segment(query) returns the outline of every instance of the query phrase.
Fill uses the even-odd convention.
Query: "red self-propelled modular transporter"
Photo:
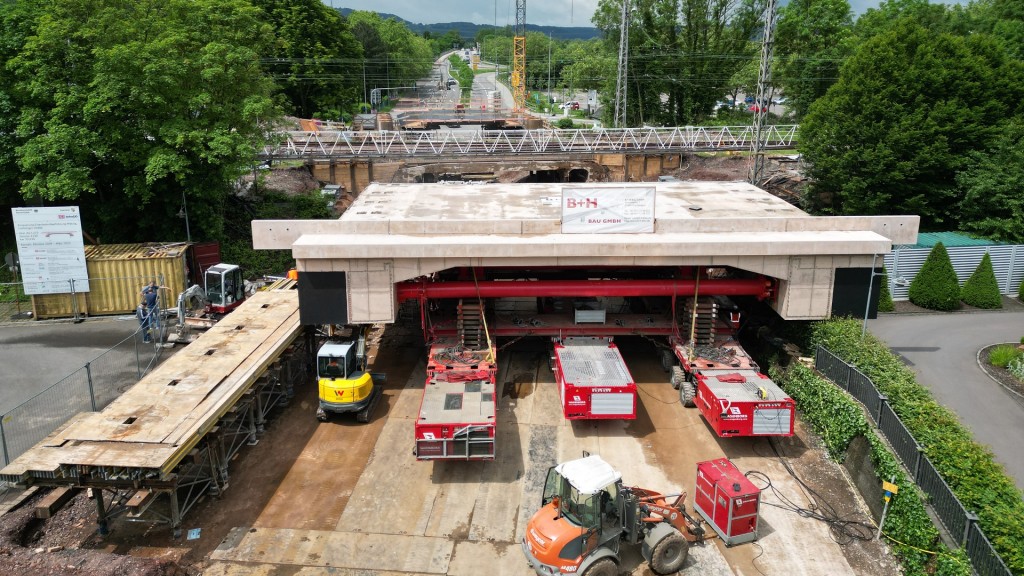
[[[792,398],[759,369],[757,364],[735,338],[735,325],[739,321],[737,313],[731,322],[724,322],[716,317],[713,321],[714,330],[705,330],[705,340],[692,345],[675,337],[671,338],[672,351],[682,365],[674,368],[673,383],[680,391],[681,400],[685,406],[696,406],[718,437],[749,436],[792,436],[794,432],[795,404]]]
[[[564,417],[571,420],[580,419],[636,419],[636,386],[616,345],[608,337],[566,337],[554,342],[554,371],[560,395]]]
[[[496,376],[496,363],[493,350],[470,350],[463,347],[456,338],[444,338],[431,344],[428,358],[426,383],[415,428],[415,454],[418,460],[493,460],[495,453],[496,408],[495,388]]]

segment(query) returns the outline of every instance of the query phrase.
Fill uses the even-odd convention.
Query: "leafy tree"
[[[837,79],[840,64],[849,54],[851,47],[852,12],[848,0],[795,0],[780,8],[776,31],[777,42],[775,51],[777,62],[773,80],[776,85],[781,86],[788,100],[786,106],[800,117],[807,113],[811,103],[821,97]]]
[[[978,308],[989,309],[1002,308],[1002,299],[997,280],[995,276],[989,253],[986,252],[978,266],[961,289],[962,300],[967,304]]]
[[[349,22],[356,37],[363,46],[364,58],[364,89],[368,96],[374,88],[381,89],[414,86],[417,79],[427,76],[430,72],[434,61],[430,43],[422,37],[413,33],[403,24],[393,19],[383,19],[377,12],[355,11],[349,15]],[[390,95],[385,92],[381,97]]]
[[[331,109],[340,110],[360,98],[362,81],[357,67],[352,65],[362,60],[362,47],[339,12],[332,9],[319,0],[253,0],[254,4],[263,10],[274,29],[276,39],[272,51],[266,54],[265,67],[282,87],[292,113],[304,118],[312,118],[319,112]]]
[[[273,85],[259,67],[259,53],[269,45],[270,29],[247,0],[144,0],[128,3],[111,0],[68,0],[47,4],[34,34],[8,66],[14,73],[17,89],[26,95],[17,130],[21,142],[16,151],[19,167],[25,175],[20,191],[28,199],[80,203],[87,228],[105,241],[184,238],[184,225],[176,216],[186,192],[193,235],[199,238],[218,238],[222,224],[222,204],[230,183],[251,163],[264,131],[262,123],[277,114],[270,96]]]
[[[911,302],[926,309],[946,311],[959,308],[960,302],[960,289],[957,276],[944,246],[940,241],[932,249],[919,272],[913,279],[909,288],[909,297]]]
[[[1010,55],[1019,60],[1024,58],[1024,4],[1016,0],[990,0],[992,1],[978,4],[981,20],[979,28],[990,32],[1001,40]]]
[[[15,75],[7,64],[22,51],[27,38],[34,33],[35,21],[42,11],[42,3],[28,2],[5,3],[4,10],[0,12],[0,204],[21,204],[19,190],[21,175],[16,159],[15,151],[21,140],[17,133],[18,118],[25,101],[26,95],[18,90],[15,81]]]
[[[764,8],[764,0],[637,0],[631,3],[629,70],[627,124],[634,125],[644,123],[674,125],[692,124],[711,115],[715,103],[730,89],[729,78],[750,59],[756,59],[757,46],[749,41],[763,28],[760,18]],[[616,62],[621,31],[621,0],[600,0],[593,23],[605,34],[605,52]],[[611,75],[609,93],[614,93],[615,76]],[[613,113],[610,107],[606,107],[608,121]]]
[[[880,34],[886,33],[902,25],[902,21],[911,20],[923,27],[936,33],[948,33],[957,31],[957,23],[952,14],[945,5],[938,3],[931,3],[927,0],[883,0],[877,8],[870,8],[857,19],[854,28],[854,34],[864,41]]]
[[[812,210],[838,214],[920,214],[923,229],[958,226],[957,207],[960,199],[954,175],[968,166],[969,152],[984,149],[997,131],[998,122],[1018,106],[1023,86],[1020,63],[1010,60],[991,38],[981,34],[964,38],[931,31],[907,18],[867,41],[841,68],[838,82],[812,106],[801,126],[801,149],[810,165]]]
[[[887,271],[884,271],[881,278],[881,284],[878,301],[878,312],[893,312],[895,307],[889,287],[889,279]]]
[[[963,196],[959,208],[961,219],[961,229],[995,240],[1013,243],[1024,243],[1024,176],[1024,118],[1019,116],[1003,125],[1003,130],[987,150],[972,152],[969,157],[970,165],[955,178]]]

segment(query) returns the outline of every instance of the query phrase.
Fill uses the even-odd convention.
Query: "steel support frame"
[[[244,446],[253,444],[265,430],[265,425],[274,408],[285,405],[294,394],[294,386],[303,379],[307,342],[300,341],[290,347],[253,385],[201,440],[191,452],[166,475],[158,469],[108,466],[63,465],[50,477],[34,476],[32,484],[47,486],[76,486],[90,489],[96,505],[98,533],[107,534],[110,520],[170,525],[175,539],[181,536],[182,519],[206,496],[219,497],[229,485],[229,462]],[[140,490],[150,490],[156,494],[148,503],[133,511],[126,503]]]

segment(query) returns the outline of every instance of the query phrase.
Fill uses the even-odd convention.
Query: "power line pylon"
[[[525,0],[516,0],[516,20],[513,50],[513,70],[511,80],[515,110],[516,114],[523,114],[525,110],[526,97],[525,92],[525,51],[526,39]]]
[[[765,165],[764,148],[768,134],[765,124],[770,104],[769,100],[771,89],[771,68],[773,56],[773,43],[777,0],[767,0],[761,56],[756,94],[754,105],[756,109],[754,116],[752,151],[754,161],[750,176],[750,182],[756,186],[764,176]]]
[[[628,79],[627,71],[628,67],[628,41],[629,19],[629,0],[622,0],[622,10],[620,34],[620,40],[614,114],[614,128],[626,128],[627,83]]]

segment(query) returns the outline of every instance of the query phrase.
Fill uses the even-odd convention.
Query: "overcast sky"
[[[360,10],[373,10],[397,15],[410,22],[426,24],[461,21],[502,26],[515,24],[515,0],[324,0],[325,4],[338,8],[348,8]],[[599,0],[526,0],[526,19],[528,24],[562,26],[593,26],[591,19]],[[868,8],[879,5],[879,0],[849,0],[854,13],[861,14]],[[958,0],[963,4],[967,0]]]

